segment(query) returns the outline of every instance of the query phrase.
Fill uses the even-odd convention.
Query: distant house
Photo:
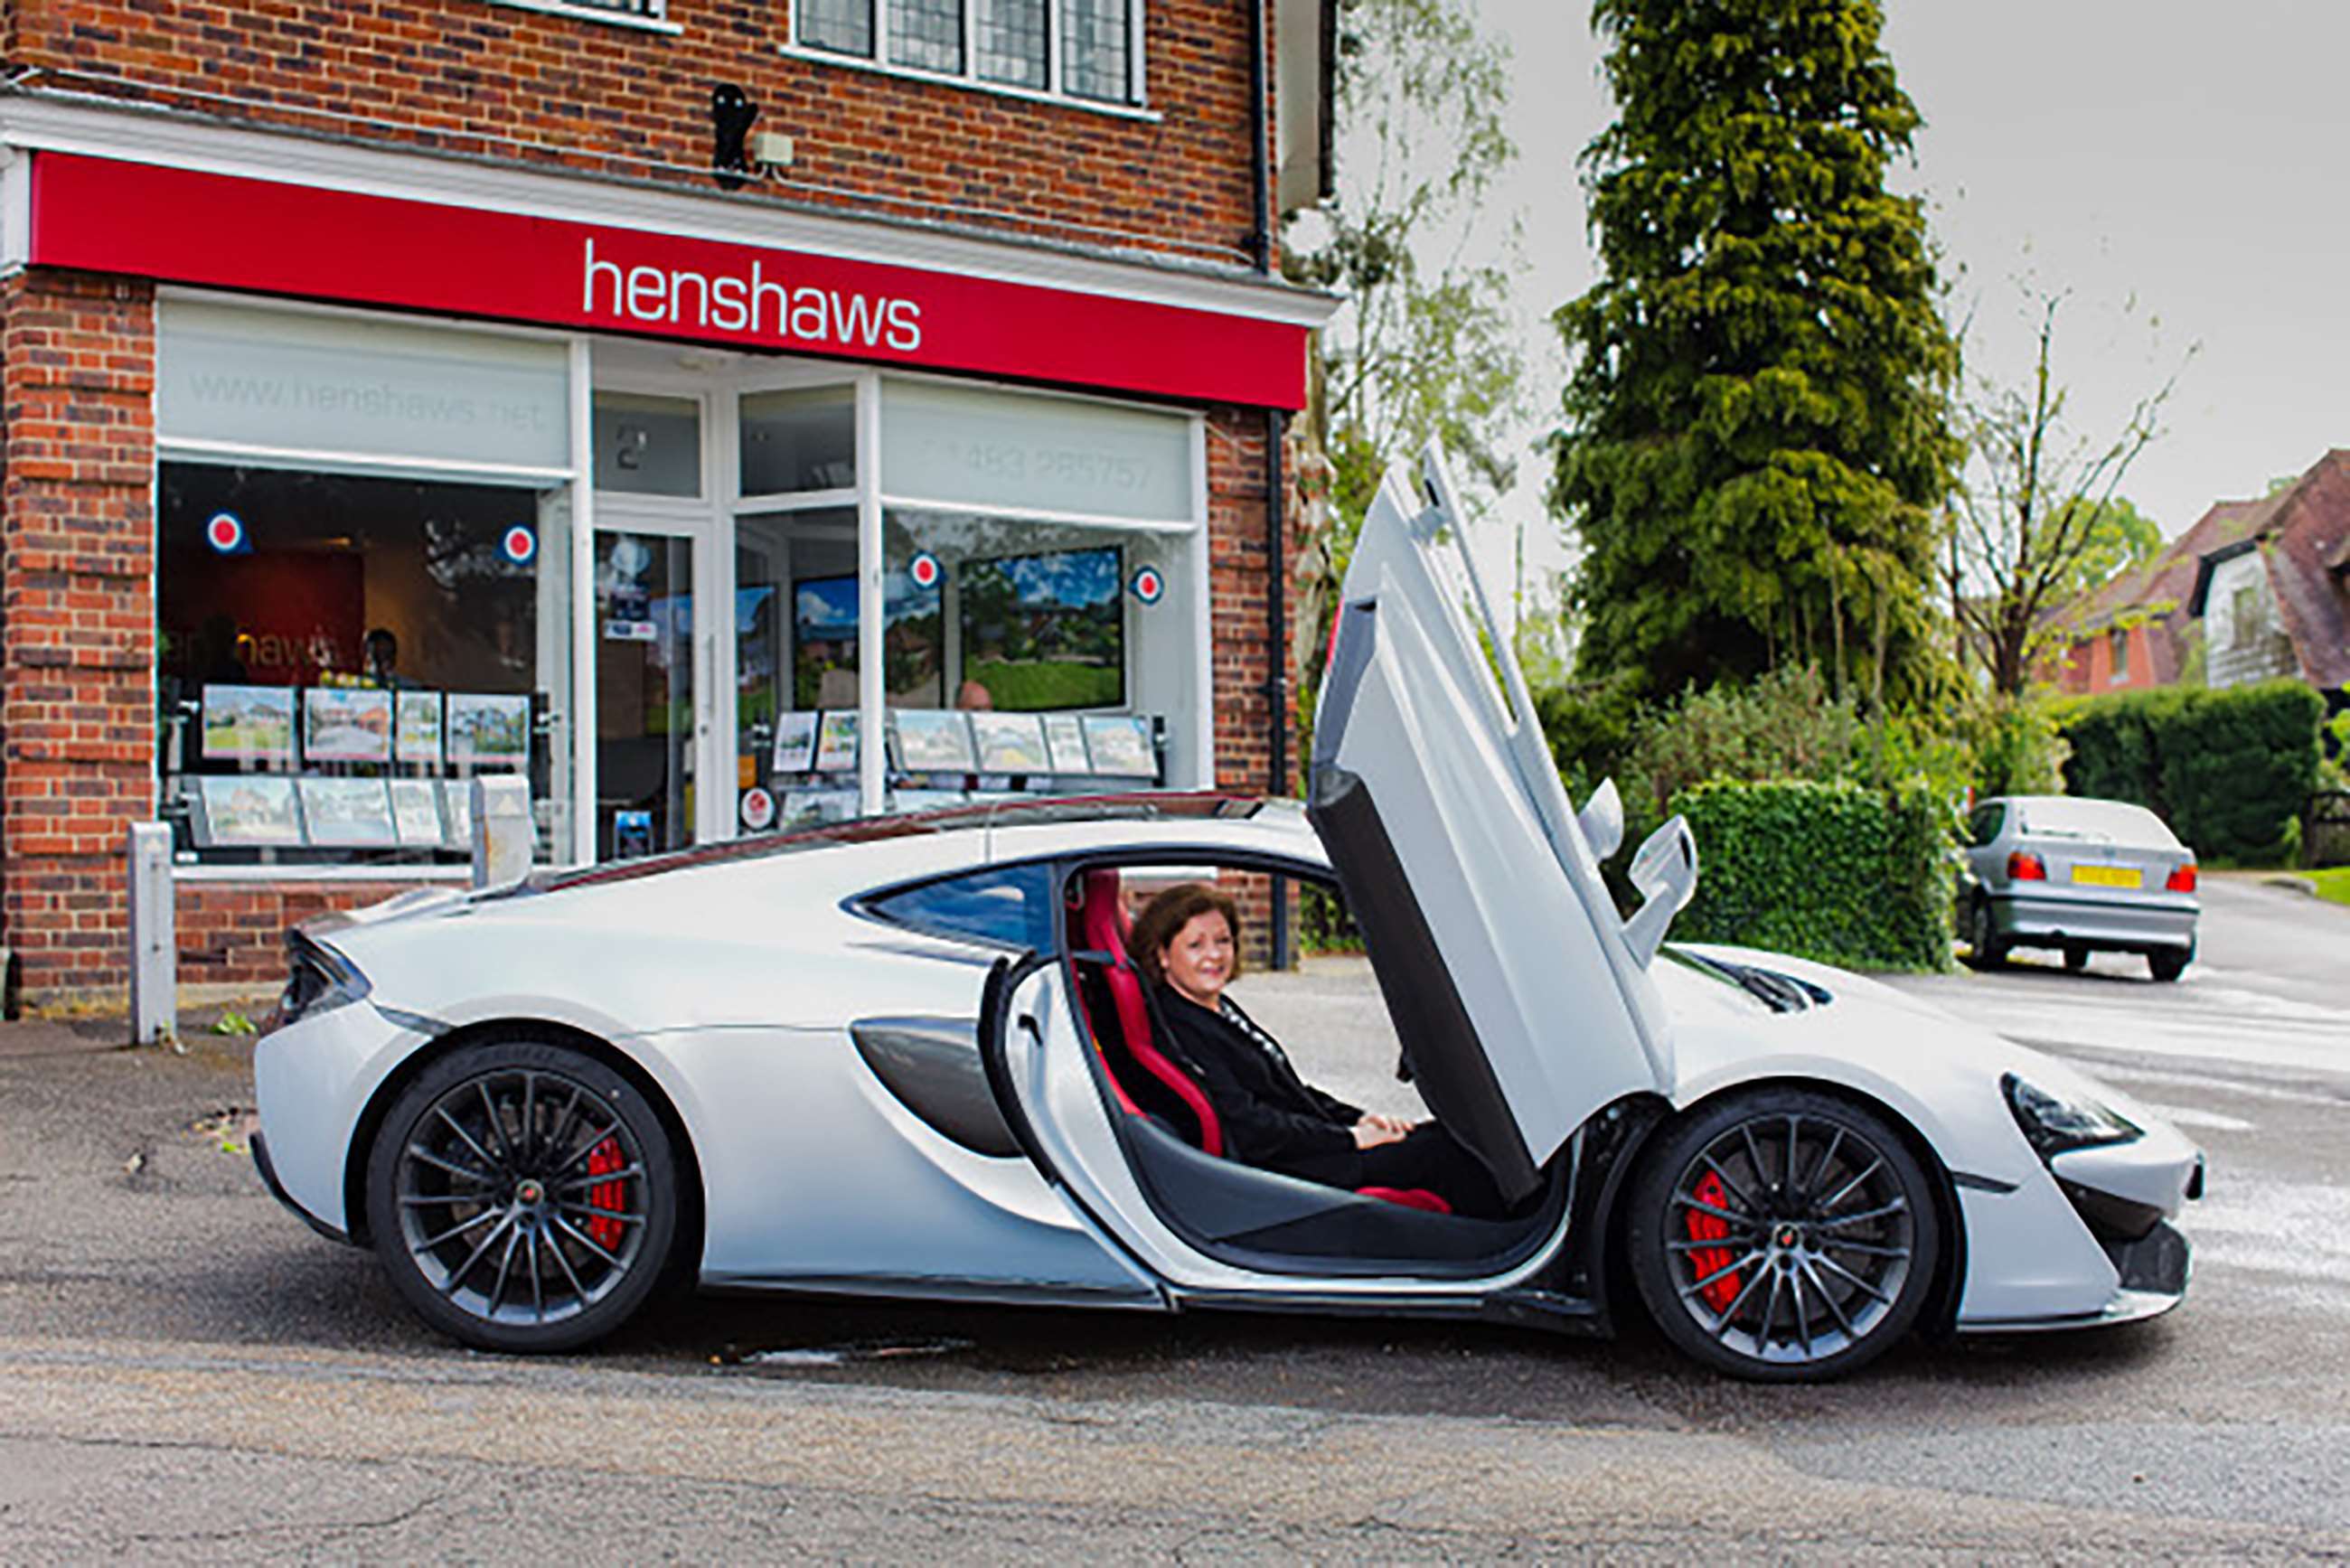
[[[2068,636],[2048,675],[2061,690],[2083,694],[2187,682],[2225,687],[2279,677],[2301,679],[2324,692],[2337,709],[2350,682],[2350,451],[2330,451],[2293,483],[2262,499],[2218,503],[2158,556],[2057,613]]]

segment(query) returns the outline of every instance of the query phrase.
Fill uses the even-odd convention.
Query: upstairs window
[[[874,65],[992,87],[1121,107],[1139,107],[1143,101],[1139,29],[1142,0],[796,0],[794,39],[798,48],[868,61]]]
[[[2108,634],[2108,643],[2110,668],[2109,683],[2116,685],[2126,684],[2129,680],[2129,631],[2123,628],[2115,628]]]

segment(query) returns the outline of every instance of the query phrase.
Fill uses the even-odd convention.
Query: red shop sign
[[[956,370],[1205,401],[1295,409],[1304,406],[1307,328],[1289,323],[911,267],[45,151],[33,165],[31,261],[38,265],[126,274],[174,282]]]

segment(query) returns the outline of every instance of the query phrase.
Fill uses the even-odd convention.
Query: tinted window
[[[884,919],[936,935],[975,939],[1019,950],[1050,950],[1055,945],[1051,874],[1045,865],[1029,865],[993,868],[918,885],[866,900],[867,910]]]
[[[1975,846],[1987,846],[1996,838],[1999,833],[2004,807],[1991,805],[1978,809],[1971,821],[1971,841]]]

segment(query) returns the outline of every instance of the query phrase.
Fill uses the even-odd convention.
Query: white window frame
[[[682,34],[682,26],[666,19],[666,0],[643,0],[646,9],[640,12],[597,4],[590,0],[485,0],[488,5],[585,20],[630,29],[675,36]]]
[[[801,13],[795,3],[789,19],[788,36],[779,52],[794,58],[911,79],[940,83],[1010,98],[1074,108],[1129,119],[1157,123],[1162,117],[1149,107],[1144,48],[1147,0],[1128,0],[1128,71],[1130,99],[1116,103],[1070,93],[1063,86],[1065,0],[1047,0],[1046,36],[1046,86],[1042,89],[989,80],[976,74],[977,0],[962,0],[964,69],[957,74],[895,63],[889,59],[889,0],[863,0],[872,9],[873,54],[868,57],[802,43],[797,36]]]

